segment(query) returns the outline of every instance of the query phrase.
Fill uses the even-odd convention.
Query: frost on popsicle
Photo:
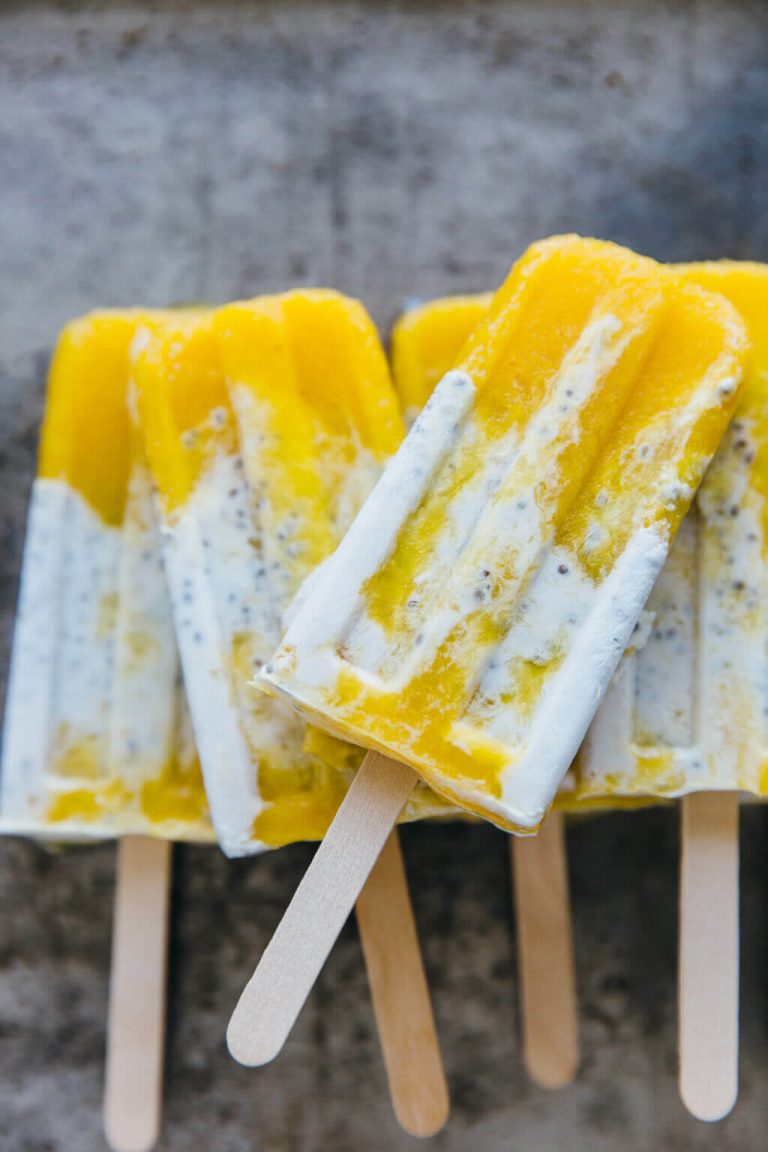
[[[296,618],[261,680],[267,689],[288,697],[324,726],[412,764],[436,790],[507,827],[530,830],[538,825],[566,771],[637,621],[676,529],[726,426],[739,383],[746,342],[742,323],[726,302],[682,281],[655,263],[608,244],[566,236],[534,246],[512,271],[450,372],[445,376]]]

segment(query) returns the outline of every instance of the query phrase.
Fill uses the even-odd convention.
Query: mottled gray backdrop
[[[768,259],[768,71],[768,5],[720,0],[413,3],[6,3],[0,7],[0,653],[7,660],[46,362],[60,324],[92,306],[214,300],[302,283],[328,284],[363,297],[385,330],[405,297],[493,287],[526,243],[551,231],[573,229],[625,242],[664,260],[718,255]],[[763,1149],[768,1122],[768,888],[765,816],[756,809],[744,817],[742,1098],[729,1121],[710,1129],[686,1116],[675,1090],[676,814],[672,811],[585,819],[569,831],[584,1054],[578,1082],[558,1095],[533,1089],[521,1071],[514,942],[504,837],[489,827],[410,828],[403,836],[453,1098],[453,1119],[433,1146],[446,1152]],[[347,929],[279,1062],[252,1074],[227,1060],[222,1039],[228,1013],[311,855],[302,845],[253,862],[226,863],[214,849],[176,851],[164,1152],[358,1152],[412,1148],[391,1117],[355,930]],[[4,1152],[90,1152],[101,1149],[100,1105],[114,851],[111,846],[51,855],[32,845],[0,843],[0,1149]]]

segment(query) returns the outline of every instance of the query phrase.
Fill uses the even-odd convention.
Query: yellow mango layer
[[[446,405],[451,412],[465,380],[475,391],[468,415],[457,421],[435,466],[418,480],[420,497],[397,529],[385,559],[334,612],[334,621],[348,606],[348,616],[335,640],[313,618],[323,607],[310,601],[261,679],[267,689],[286,695],[330,730],[387,751],[411,765],[448,798],[514,829],[518,764],[532,752],[528,738],[571,648],[573,623],[565,616],[571,586],[586,606],[628,549],[646,535],[664,552],[727,425],[748,347],[742,323],[728,303],[684,282],[660,266],[613,245],[566,236],[532,247],[493,299],[487,317],[475,328],[431,406],[430,419]],[[539,592],[546,555],[557,555],[564,577],[549,615]],[[545,624],[542,638],[531,637],[525,614],[531,594]],[[416,461],[424,434],[419,421],[409,439]],[[542,766],[547,792],[553,766]],[[361,535],[348,551],[365,552]],[[376,526],[371,519],[371,550],[375,554]],[[340,574],[347,555],[343,547],[337,558]],[[556,774],[564,774],[574,746]]]
[[[184,764],[177,757],[164,766],[158,776],[146,779],[136,791],[117,777],[95,781],[91,786],[81,782],[73,788],[59,787],[48,804],[45,816],[46,821],[60,828],[70,822],[85,826],[92,823],[97,834],[101,834],[97,826],[109,827],[115,835],[119,834],[123,824],[133,831],[160,835],[164,838],[206,841],[213,838],[200,764],[196,757]],[[70,756],[78,750],[70,748]]]
[[[200,310],[185,310],[146,322],[134,352],[132,372],[145,452],[151,467],[162,505],[170,512],[185,503],[206,467],[218,452],[233,453],[236,449],[236,435],[214,335],[212,313]]]
[[[130,463],[129,436],[126,402],[130,345],[140,313],[131,312],[96,312],[68,324],[59,338],[50,369],[44,419],[41,432],[38,473],[41,478],[62,480],[79,492],[106,524],[117,526],[121,524],[125,503]]]

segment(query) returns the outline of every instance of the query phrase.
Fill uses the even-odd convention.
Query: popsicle
[[[340,765],[347,766],[351,751],[332,739],[315,740],[293,709],[254,690],[248,682],[273,651],[282,631],[282,618],[304,578],[331,551],[403,433],[398,406],[376,332],[361,305],[330,291],[313,290],[230,305],[217,312],[192,311],[148,325],[133,346],[133,376],[139,420],[156,487],[173,610],[194,729],[218,837],[228,855],[241,855],[324,834],[347,787]],[[398,844],[394,839],[357,913],[396,1111],[406,1129],[425,1135],[443,1125],[447,1111],[447,1095]]]
[[[60,338],[52,363],[36,480],[32,492],[4,732],[0,805],[3,830],[56,840],[100,838],[129,833],[199,841],[213,839],[200,772],[184,730],[183,698],[157,534],[153,521],[149,478],[130,425],[126,403],[128,349],[139,317],[133,313],[97,313],[69,324]]]
[[[747,792],[760,797],[765,792],[768,760],[763,692],[768,663],[763,630],[768,628],[764,593],[768,580],[764,562],[765,476],[768,465],[768,267],[727,261],[680,267],[685,278],[730,298],[749,327],[752,351],[734,417],[646,606],[652,622],[645,643],[624,658],[604,704],[596,716],[577,764],[579,793],[585,797],[605,795],[675,797],[706,790]]]
[[[768,267],[724,261],[680,268],[686,279],[727,296],[747,323],[752,345],[750,364],[733,419],[648,602],[649,622],[646,642],[624,658],[576,763],[575,795],[584,803],[600,798],[683,797],[681,837],[680,1056],[681,1091],[688,1108],[703,1119],[718,1119],[732,1109],[738,1090],[738,793],[767,794],[768,741],[764,691],[768,674],[768,574],[765,563],[768,478]]]
[[[75,321],[63,331],[52,362],[40,448],[38,474],[33,485],[6,712],[0,787],[0,830],[58,842],[119,838],[105,1097],[105,1127],[116,1150],[152,1147],[157,1137],[161,1114],[167,923],[171,839],[212,841],[213,834],[186,711],[152,506],[149,477],[126,406],[130,341],[141,318],[137,312],[102,312]]]
[[[563,236],[533,246],[515,266],[451,372],[444,377],[301,607],[257,682],[267,691],[283,696],[317,724],[372,749],[230,1021],[229,1042],[243,1058],[258,1062],[279,1048],[340,927],[343,913],[367,874],[419,775],[450,799],[512,831],[533,832],[539,826],[634,629],[672,538],[728,422],[748,345],[743,323],[726,301],[692,286],[653,262],[608,243]]]
[[[564,822],[560,812],[551,812],[537,837],[508,837],[513,881],[524,1062],[532,1079],[543,1088],[561,1087],[573,1079],[579,1063],[579,1033]],[[448,297],[411,305],[398,320],[392,332],[392,362],[395,387],[412,422],[424,406],[435,386],[458,359],[466,339],[489,311],[492,294]]]

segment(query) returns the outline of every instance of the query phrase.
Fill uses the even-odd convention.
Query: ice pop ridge
[[[128,832],[196,840],[212,839],[200,769],[188,731],[148,473],[127,408],[129,346],[142,315],[135,312],[93,314],[69,325],[61,335],[51,368],[38,467],[32,495],[5,724],[0,818],[4,829],[57,839],[112,836]]]
[[[249,682],[276,647],[283,628],[282,617],[304,578],[332,550],[403,434],[399,411],[375,330],[361,306],[332,292],[314,290],[230,305],[217,312],[190,313],[149,327],[134,347],[134,374],[139,414],[163,520],[166,564],[191,711],[217,833],[226,852],[235,855],[323,835],[346,789],[336,765],[347,761],[349,752],[330,740],[314,743],[304,721],[289,707],[254,690]]]
[[[728,297],[746,321],[753,349],[732,422],[675,541],[668,560],[648,602],[649,626],[646,644],[624,658],[591,728],[576,766],[576,793],[580,800],[603,796],[675,796],[701,790],[739,790],[764,796],[768,790],[768,731],[766,717],[766,686],[768,682],[768,567],[768,267],[726,262],[680,267],[687,279]]]
[[[580,743],[667,554],[669,542],[723,433],[735,400],[747,344],[743,324],[728,303],[679,279],[656,263],[604,242],[563,236],[535,245],[516,265],[461,354],[461,362],[442,381],[291,625],[276,655],[258,678],[267,690],[283,694],[327,728],[411,764],[438,792],[514,831],[537,828]]]

